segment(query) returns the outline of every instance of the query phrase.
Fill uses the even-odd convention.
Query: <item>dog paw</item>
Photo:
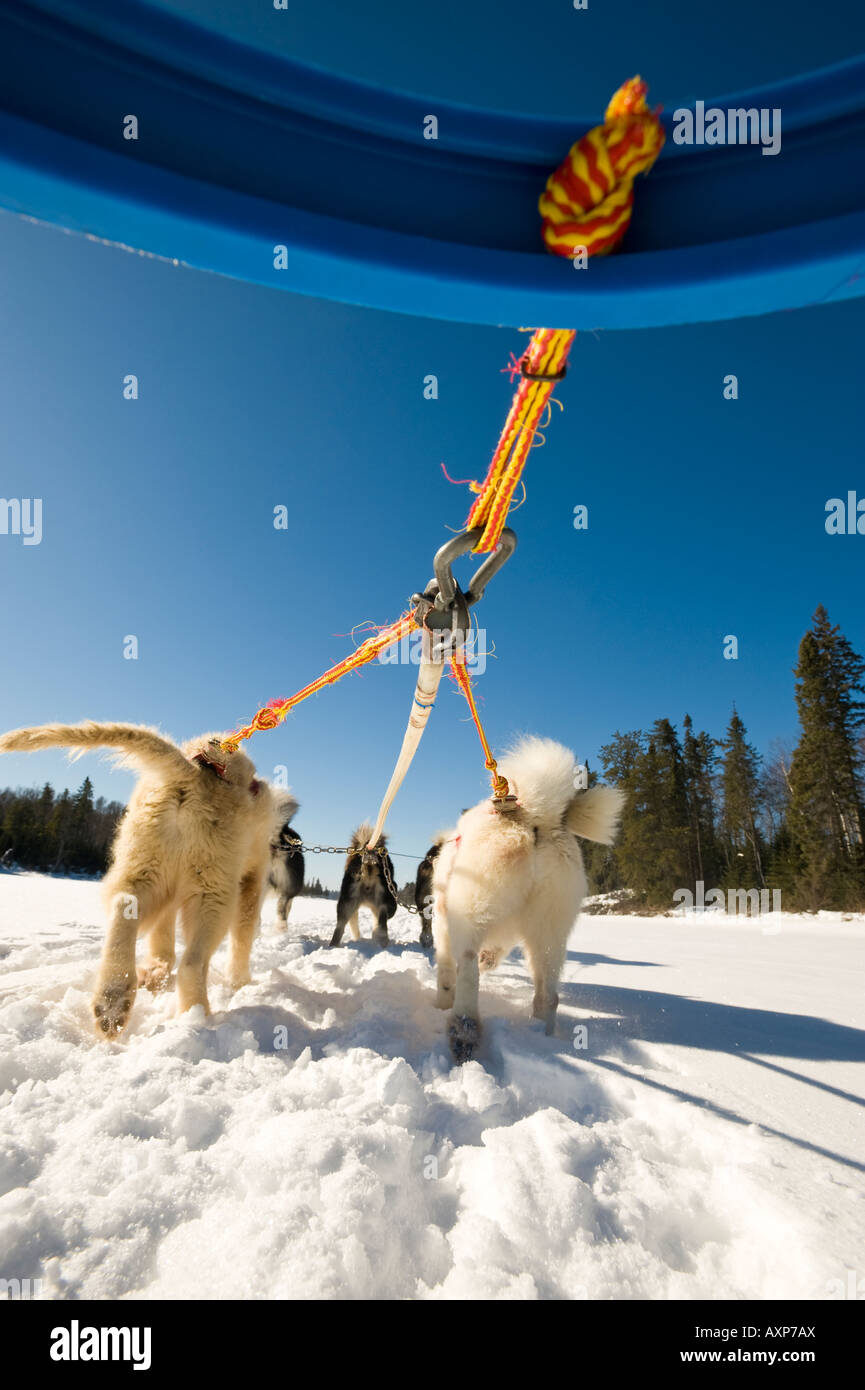
[[[389,946],[389,938],[387,930],[382,931],[377,928],[373,930],[372,939],[378,947],[385,948]]]
[[[431,931],[422,930],[418,941],[422,948],[427,949],[431,948],[433,945],[433,937]]]
[[[472,1059],[475,1050],[480,1040],[480,1026],[477,1020],[467,1016],[454,1015],[448,1031],[450,1045],[452,1053],[457,1064],[463,1064]]]
[[[172,967],[168,961],[155,961],[138,969],[138,985],[149,990],[153,994],[164,992],[170,987]]]
[[[247,971],[230,974],[228,982],[231,991],[236,992],[247,985],[253,983],[251,974]]]
[[[128,1021],[135,995],[136,989],[131,981],[107,983],[96,991],[92,1003],[92,1008],[97,1030],[107,1038],[115,1037],[124,1029]]]

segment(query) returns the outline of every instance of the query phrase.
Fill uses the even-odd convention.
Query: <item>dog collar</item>
[[[225,781],[226,775],[226,764],[222,764],[218,762],[203,751],[201,751],[193,756],[192,761],[198,762],[213,769],[216,774]],[[262,785],[259,779],[253,778],[249,785],[249,792],[254,797],[258,796]]]
[[[211,768],[217,773],[217,775],[224,779],[226,772],[226,765],[218,762],[204,751],[201,751],[193,756],[192,761],[198,762]]]

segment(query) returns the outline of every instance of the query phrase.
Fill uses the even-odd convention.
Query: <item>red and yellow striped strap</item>
[[[506,779],[499,773],[480,719],[467,667],[456,655],[450,661],[455,678],[467,701],[472,718],[478,733],[485,756],[485,767],[490,770],[494,797],[499,800],[506,798],[509,794],[509,785]]]
[[[221,748],[234,753],[241,742],[247,739],[256,731],[272,729],[282,722],[294,707],[310,696],[317,693],[327,685],[335,683],[348,673],[358,669],[376,658],[380,652],[417,628],[414,612],[405,612],[395,623],[382,628],[369,638],[349,656],[329,669],[316,680],[306,686],[289,698],[272,700],[258,710],[249,724],[233,732],[222,741]]]

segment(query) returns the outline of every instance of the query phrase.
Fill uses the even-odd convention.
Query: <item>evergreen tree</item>
[[[714,801],[714,778],[717,759],[714,742],[706,732],[694,735],[691,717],[687,714],[684,719],[683,760],[690,833],[690,858],[692,877],[712,886],[717,885],[719,874],[719,857],[716,837]]]
[[[657,804],[658,830],[658,854],[657,875],[664,880],[664,900],[670,902],[676,889],[685,886],[694,886],[695,877],[690,851],[690,821],[684,761],[676,729],[667,718],[655,721],[650,734],[650,749],[654,746],[655,752],[654,765],[658,781]]]
[[[734,707],[725,738],[719,741],[724,754],[721,778],[723,792],[722,837],[724,860],[724,887],[765,887],[762,838],[759,831],[760,795],[759,791],[760,757],[746,737],[746,727]]]
[[[633,844],[634,836],[632,828],[636,819],[638,794],[637,771],[645,752],[645,738],[640,730],[625,732],[615,731],[610,743],[600,748],[600,758],[606,780],[625,793],[621,827],[616,845],[612,852],[613,873],[608,873],[604,886],[604,876],[598,872],[595,856],[595,847],[584,841],[581,846],[586,861],[589,880],[595,892],[610,891],[614,888],[628,888],[638,897],[645,897],[644,886],[639,877],[640,869],[638,852]]]
[[[657,720],[647,735],[637,732],[617,736],[600,751],[607,778],[618,784],[626,793],[627,800],[616,858],[623,884],[647,905],[672,906],[674,891],[684,886],[694,886],[689,853],[690,827],[682,752],[675,729],[668,719]]]
[[[636,730],[625,733],[615,732],[610,743],[602,747],[600,751],[601,760],[607,780],[623,789],[627,790],[638,760],[643,756],[645,741],[642,731]]]
[[[64,867],[67,841],[69,836],[69,832],[71,812],[71,800],[68,790],[66,788],[55,803],[55,807],[49,827],[50,838],[54,849],[54,858],[48,867],[55,871],[59,871]]]
[[[825,607],[817,607],[811,628],[800,643],[796,668],[796,699],[802,733],[790,766],[790,828],[799,864],[796,882],[797,896],[803,906],[815,910],[821,907],[856,908],[865,904],[865,856],[862,849],[865,820],[862,786],[863,765],[860,738],[865,722],[865,705],[856,695],[865,692],[865,663],[836,626],[831,625]]]
[[[97,866],[97,859],[93,852],[90,842],[90,834],[93,811],[93,788],[89,776],[87,776],[72,801],[70,820],[70,853],[73,867],[86,871],[93,871]]]

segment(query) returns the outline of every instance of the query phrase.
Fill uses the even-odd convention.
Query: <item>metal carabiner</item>
[[[464,644],[471,630],[470,608],[480,601],[490,580],[503,566],[516,548],[517,538],[514,531],[505,527],[496,550],[486,557],[473,576],[467,589],[463,591],[453,576],[452,565],[456,559],[472,550],[481,538],[483,528],[474,528],[458,534],[441,546],[434,556],[434,576],[422,594],[413,594],[411,600],[415,607],[415,617],[420,627],[437,631],[449,630],[457,644]]]
[[[458,586],[452,575],[452,562],[473,549],[481,537],[484,528],[475,528],[457,535],[443,545],[435,555],[433,564],[435,576],[439,586],[439,592],[447,605],[452,601],[458,591]],[[490,580],[505,564],[516,548],[517,538],[514,530],[504,527],[499,543],[494,551],[486,557],[473,576],[465,593],[466,602],[469,608],[481,599]]]

